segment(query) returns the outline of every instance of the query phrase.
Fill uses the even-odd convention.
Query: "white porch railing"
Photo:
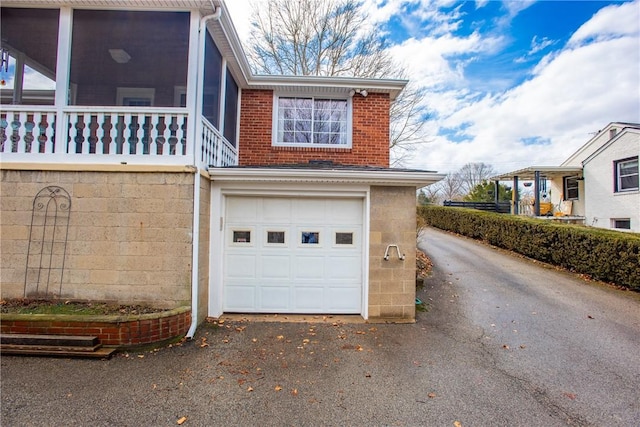
[[[238,150],[224,138],[220,133],[207,119],[203,118],[202,123],[201,155],[200,156],[201,167],[206,168],[210,166],[230,166],[238,164]]]
[[[224,166],[237,164],[237,150],[225,140],[220,133],[203,119],[203,134],[199,141],[188,140],[188,115],[185,109],[179,108],[85,107],[66,107],[60,115],[51,107],[3,106],[0,112],[0,153],[3,162],[76,163],[99,163],[166,164],[186,165],[194,163],[194,148],[199,154],[200,166]],[[67,134],[62,138],[57,138],[57,129]],[[57,121],[62,119],[62,127]]]

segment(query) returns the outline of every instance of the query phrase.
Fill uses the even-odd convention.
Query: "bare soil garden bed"
[[[101,302],[76,301],[64,300],[52,300],[20,298],[18,299],[6,299],[0,300],[0,313],[5,314],[54,314],[77,315],[137,315],[162,312],[168,310],[141,305],[120,305]]]

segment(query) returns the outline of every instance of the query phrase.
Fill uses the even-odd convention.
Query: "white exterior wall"
[[[635,191],[619,193],[614,192],[614,181],[615,177],[614,162],[615,161],[640,155],[640,133],[629,130],[584,163],[584,182],[586,186],[585,200],[586,224],[602,228],[612,228],[612,218],[620,219],[631,218],[631,231],[640,233],[640,191]]]
[[[549,187],[551,190],[551,201],[554,206],[554,210],[563,201],[564,195],[564,178],[556,178],[549,181]],[[578,216],[585,216],[585,190],[584,181],[578,181],[578,200],[572,200],[572,206],[571,215]]]

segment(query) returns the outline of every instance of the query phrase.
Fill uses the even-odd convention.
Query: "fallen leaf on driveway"
[[[282,387],[278,385],[276,386],[275,386],[274,390],[277,391],[281,391],[282,389]]]
[[[564,393],[563,393],[565,397],[569,398],[571,400],[575,400],[577,396],[575,395],[577,394],[571,393],[566,392]]]
[[[454,427],[462,427],[462,426],[461,422],[457,421],[456,421],[453,423]]]
[[[503,348],[508,350],[509,348],[509,346],[505,344],[504,346],[503,344]]]
[[[291,392],[291,395],[296,396],[298,395],[298,391],[297,389],[293,389]]]
[[[282,335],[280,335],[276,337],[278,340],[283,340],[284,338],[284,336]]]
[[[436,394],[432,392],[428,394],[428,397],[431,398],[435,398],[436,396]]]
[[[253,388],[249,386],[247,389],[247,392],[252,392],[254,389]]]
[[[586,316],[590,319],[594,319],[594,317],[590,315]]]
[[[177,420],[177,424],[180,425],[182,425],[187,419],[187,417],[181,417],[181,418]]]

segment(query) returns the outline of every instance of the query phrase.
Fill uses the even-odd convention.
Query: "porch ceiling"
[[[531,166],[526,168],[492,177],[490,180],[495,181],[495,180],[502,181],[512,180],[516,177],[521,180],[531,180],[535,179],[535,173],[539,172],[541,178],[553,179],[554,178],[561,178],[567,176],[582,176],[582,167],[546,166]]]

